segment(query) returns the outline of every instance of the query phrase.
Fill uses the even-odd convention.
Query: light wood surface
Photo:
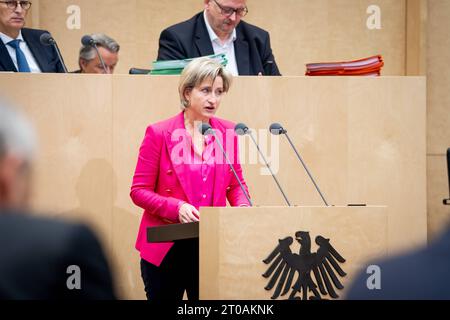
[[[283,75],[304,75],[305,64],[311,62],[353,59],[379,53],[383,55],[386,64],[383,70],[383,75],[427,76],[427,146],[428,162],[434,162],[430,157],[443,156],[446,148],[450,146],[449,88],[450,65],[450,47],[448,34],[449,26],[450,5],[448,0],[383,0],[378,2],[354,0],[322,0],[318,1],[296,0],[273,1],[267,0],[248,0],[250,14],[244,19],[267,30],[271,33],[272,47]],[[150,62],[156,58],[159,34],[167,26],[186,20],[202,9],[202,0],[179,0],[163,2],[152,0],[136,0],[125,2],[118,0],[99,0],[94,2],[87,0],[34,0],[27,22],[28,26],[47,29],[52,32],[60,45],[67,64],[71,70],[77,69],[78,52],[82,35],[95,32],[105,32],[117,40],[123,46],[117,72],[126,74],[130,67],[150,67]],[[366,25],[368,17],[367,8],[375,3],[381,10],[381,30],[369,30]],[[67,8],[74,5],[81,9],[81,29],[69,30],[66,23],[69,16]],[[435,186],[428,177],[427,182],[428,194],[437,192],[444,186]],[[434,205],[432,215],[447,216],[443,207]]]
[[[285,0],[281,1],[263,0],[248,0],[249,13],[244,20],[270,31],[273,50],[281,71],[285,75],[305,75],[305,63],[328,61],[340,61],[360,58],[377,54],[383,54],[386,64],[383,70],[383,75],[405,75],[406,45],[406,0],[379,0],[375,3],[369,0],[319,0],[315,1],[303,0]],[[49,30],[58,42],[70,70],[78,68],[78,53],[81,37],[86,33],[103,32],[117,40],[122,46],[117,72],[127,74],[130,67],[149,68],[152,60],[156,59],[159,35],[164,28],[190,18],[203,9],[203,0],[175,0],[171,1],[139,0],[126,1],[116,0],[34,0],[32,10],[33,15],[32,26]],[[380,8],[381,18],[381,29],[369,30],[366,23],[370,16],[367,12],[368,7],[375,4]],[[78,6],[81,11],[81,29],[68,29],[66,21],[71,17],[67,12],[68,6]]]
[[[277,121],[284,125],[329,202],[335,205],[354,203],[381,204],[387,206],[388,222],[388,248],[391,253],[426,241],[426,212],[425,79],[420,77],[344,78],[308,78],[304,77],[264,78],[241,77],[235,80],[218,113],[218,117],[245,122],[257,132]],[[122,296],[128,298],[145,298],[139,270],[139,256],[133,248],[142,211],[130,201],[129,192],[139,148],[147,125],[169,117],[180,111],[177,91],[178,77],[157,77],[121,76],[0,74],[0,94],[21,105],[36,126],[40,139],[40,151],[37,161],[35,182],[35,208],[45,211],[60,212],[60,216],[77,217],[89,222],[99,231],[113,262]],[[293,204],[305,206],[322,205],[321,200],[285,139],[279,139],[279,168],[278,177]],[[244,158],[244,170],[255,204],[262,206],[274,206],[285,205],[270,176],[261,175],[262,163],[252,164]],[[257,135],[261,144],[270,141],[261,134]],[[241,147],[249,153],[249,146]]]
[[[298,253],[300,246],[295,239],[295,232],[300,231],[309,232],[312,244],[310,252],[315,253],[318,247],[314,240],[319,235],[330,240],[330,244],[347,262],[338,265],[348,274],[342,278],[337,276],[346,289],[355,276],[364,266],[367,261],[387,254],[387,217],[385,207],[297,207],[293,208],[279,207],[261,207],[259,208],[206,208],[202,210],[202,221],[200,225],[200,299],[213,300],[269,300],[275,290],[268,291],[264,289],[270,280],[261,276],[271,266],[263,262],[278,245],[278,240],[291,236],[295,241],[290,247],[293,253]],[[344,291],[336,290],[341,297]],[[290,293],[279,299],[287,299]],[[322,298],[331,299],[327,295]]]
[[[447,169],[447,163],[446,156],[437,155],[433,156],[429,155],[427,158],[427,166],[428,186],[427,190],[428,208],[428,224],[429,240],[431,240],[450,227],[450,206],[443,206],[443,199],[449,199],[449,191]]]
[[[448,34],[450,27],[450,22],[448,18],[450,13],[450,1],[438,0],[429,2],[429,16],[427,64],[428,71],[427,76],[428,96],[427,100],[428,116],[428,133],[427,152],[430,154],[438,154],[443,155],[450,146],[450,96],[449,92],[450,84],[450,67],[449,63],[450,55],[450,38]]]
[[[233,109],[221,110],[222,116],[245,121],[254,126],[263,127],[285,110],[306,123],[299,126],[302,135],[291,131],[298,124],[289,118],[281,118],[289,128],[327,197],[344,202],[357,202],[361,199],[373,199],[372,204],[387,198],[398,208],[403,204],[408,207],[401,212],[418,212],[427,203],[428,219],[428,233],[432,238],[450,222],[450,213],[440,202],[447,193],[445,151],[450,145],[449,89],[450,47],[448,36],[450,5],[448,0],[384,0],[375,2],[354,0],[286,0],[278,2],[267,0],[248,0],[250,14],[244,19],[267,30],[271,33],[272,46],[281,70],[286,75],[303,75],[306,62],[356,58],[380,52],[386,60],[383,75],[427,75],[426,113],[427,125],[426,133],[427,201],[418,190],[425,179],[418,168],[423,166],[421,138],[415,153],[413,145],[414,134],[407,140],[408,130],[422,130],[422,123],[416,128],[418,116],[409,114],[407,109],[422,103],[422,84],[406,89],[400,88],[400,102],[394,97],[397,84],[393,86],[384,78],[382,86],[373,91],[369,82],[351,81],[337,86],[330,80],[307,83],[304,91],[295,85],[285,87],[281,79],[276,90],[267,90],[272,83],[260,79],[253,88],[245,79],[233,88],[228,99],[230,104],[258,105],[254,108],[239,108],[241,118],[233,117]],[[146,124],[172,115],[177,109],[176,80],[158,78],[162,88],[155,89],[148,79],[106,78],[72,78],[63,81],[35,76],[37,84],[27,76],[17,75],[12,78],[1,74],[0,79],[3,95],[19,102],[35,120],[41,139],[41,155],[36,172],[36,205],[41,208],[67,212],[81,206],[75,186],[79,177],[89,185],[96,170],[86,169],[88,178],[80,176],[84,167],[115,168],[101,180],[114,181],[113,188],[100,189],[91,186],[92,194],[103,192],[91,198],[103,199],[103,205],[89,204],[84,216],[98,227],[109,242],[113,220],[105,215],[89,214],[96,211],[116,212],[116,228],[137,228],[140,213],[130,204],[125,190],[131,177],[120,173],[132,170],[136,152],[120,152],[113,148],[113,143],[129,146],[129,150],[137,150]],[[170,25],[187,19],[202,9],[202,0],[176,0],[168,2],[149,0],[133,0],[125,3],[118,0],[34,0],[27,22],[28,27],[48,29],[59,43],[70,70],[76,69],[81,36],[87,33],[104,32],[118,40],[122,47],[118,73],[127,73],[130,66],[148,67],[156,55],[160,30]],[[383,139],[371,139],[372,148],[361,147],[361,153],[350,161],[341,156],[333,157],[332,167],[323,155],[325,149],[340,152],[342,146],[332,141],[345,141],[345,132],[364,132],[364,125],[343,125],[347,121],[372,116],[379,121],[370,125],[370,132],[380,130],[385,132]],[[301,171],[283,139],[279,145],[287,156],[283,164],[296,169],[280,174],[288,195],[300,204],[321,203],[305,175],[299,177]],[[258,191],[262,203],[282,205],[283,201],[270,178],[259,176],[260,166],[249,165],[246,169],[248,179],[258,181]],[[311,147],[317,133],[307,121],[326,116],[334,140],[319,138],[324,147]],[[367,7],[373,4],[380,6],[382,17],[382,30],[370,30],[366,28]],[[125,291],[127,297],[142,297],[140,277],[124,272],[126,278]],[[324,108],[316,114],[316,105],[353,105],[355,110],[367,105],[357,117],[347,115],[345,110],[328,114]],[[77,5],[81,10],[81,30],[69,30],[66,25],[67,7]],[[359,92],[357,100],[331,93],[307,94],[308,89],[316,93],[318,88]],[[376,170],[356,188],[347,187],[350,180],[360,178],[361,172]],[[362,157],[368,150],[377,150],[377,164],[369,163]],[[394,227],[389,236],[403,243],[411,243],[411,236],[397,235]],[[134,252],[130,252],[121,268],[135,267]],[[382,190],[376,189],[381,181],[386,184],[388,173],[392,173],[393,184]],[[125,213],[118,208],[112,209],[107,199],[114,199],[126,208]],[[91,137],[106,137],[112,133],[112,138],[107,144],[94,142]],[[128,241],[118,241],[119,250],[133,245],[134,239],[127,237]],[[400,140],[390,138],[400,133],[389,125],[390,121],[402,127]],[[337,168],[352,169],[356,165],[354,173],[336,173]],[[400,223],[405,219],[401,213],[389,217]],[[418,233],[413,225],[423,225],[423,217],[413,224],[411,235]],[[366,136],[352,133],[353,140],[362,140]],[[113,124],[113,116],[108,109],[121,121],[119,126]],[[395,152],[397,147],[405,151],[409,158]],[[405,166],[393,161],[401,156]],[[351,156],[356,147],[346,147]],[[56,92],[61,86],[68,90],[63,93]],[[372,91],[368,105],[365,94]],[[114,90],[126,86],[122,93]],[[61,182],[70,187],[61,189]],[[395,116],[398,105],[403,107]],[[407,183],[399,182],[407,176]],[[49,165],[54,172],[48,174]]]
[[[446,151],[450,146],[450,51],[450,39],[448,34],[450,29],[450,2],[443,0],[433,0],[428,2],[427,66],[427,181],[429,233],[432,238],[440,231],[448,226],[450,222],[450,215],[449,206],[442,206],[442,199],[448,195],[448,185],[446,163]]]
[[[422,76],[426,75],[427,59],[427,42],[428,4],[428,0],[408,0],[406,3],[407,16],[406,17],[406,29],[407,33],[406,48],[406,75],[411,76]]]

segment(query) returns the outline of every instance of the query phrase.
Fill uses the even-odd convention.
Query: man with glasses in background
[[[5,0],[0,2],[0,71],[12,72],[53,73],[63,73],[64,69],[59,60],[55,49],[51,46],[45,46],[40,43],[40,36],[47,31],[24,28],[26,16],[32,4],[31,1],[13,1]]]
[[[245,0],[204,0],[204,11],[186,21],[172,26],[162,31],[159,41],[158,60],[172,60],[193,58],[215,54],[225,54],[228,61],[226,69],[234,75],[280,75],[279,71],[272,52],[269,33],[264,30],[240,20],[249,12]]]

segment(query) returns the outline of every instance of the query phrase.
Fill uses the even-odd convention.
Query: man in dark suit
[[[0,209],[0,283],[0,300],[66,300],[70,299],[83,300],[115,300],[111,274],[100,244],[93,233],[86,227],[82,225],[65,223],[60,221],[32,216],[22,211],[7,209]]]
[[[40,36],[47,31],[24,28],[25,23],[25,19],[31,5],[30,1],[9,1],[0,1],[0,71],[7,72],[60,73],[64,72],[63,66],[59,60],[55,49],[51,46],[45,46],[40,43]]]
[[[93,233],[86,226],[26,215],[30,195],[31,169],[35,145],[34,135],[29,123],[14,110],[0,102],[0,299],[40,300],[45,299],[115,299],[110,270],[100,245]]]
[[[234,75],[280,75],[270,44],[269,32],[240,20],[248,13],[246,0],[204,0],[205,10],[186,21],[170,27],[162,31],[159,41],[158,60],[173,60],[191,58],[216,54],[225,54],[228,61],[227,69]]]
[[[449,275],[450,265],[450,226],[448,226],[445,232],[428,246],[408,253],[379,262],[375,262],[370,265],[378,267],[379,286],[375,287],[367,283],[372,284],[370,277],[375,275],[363,272],[358,276],[350,288],[346,299],[356,300],[450,300],[450,279]],[[450,149],[448,149],[447,154],[449,189],[450,187]],[[444,204],[449,205],[450,203],[445,199]]]

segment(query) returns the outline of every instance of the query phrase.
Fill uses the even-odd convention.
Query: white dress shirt
[[[38,65],[36,60],[33,55],[27,44],[24,40],[21,32],[21,30],[17,39],[21,40],[20,43],[20,48],[23,52],[26,58],[28,64],[32,73],[41,73],[41,71]],[[6,44],[11,41],[16,40],[0,32],[0,37],[3,42],[4,43],[13,62],[17,70],[18,70],[18,66],[17,62],[16,51],[14,48]]]
[[[204,14],[204,18],[209,36],[211,40],[213,49],[215,54],[225,54],[228,63],[225,69],[232,73],[232,75],[237,76],[239,75],[237,65],[235,53],[234,42],[236,39],[236,30],[234,29],[232,34],[228,40],[223,44],[212,28],[209,23],[205,11]]]

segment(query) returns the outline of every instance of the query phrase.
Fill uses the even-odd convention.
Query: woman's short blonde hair
[[[210,58],[202,57],[193,60],[186,66],[181,75],[179,85],[179,93],[181,105],[183,109],[189,106],[189,102],[186,100],[184,95],[187,90],[191,90],[199,85],[208,78],[214,81],[217,77],[221,77],[223,82],[223,91],[228,93],[232,80],[232,75],[226,70],[224,66],[215,60]]]

